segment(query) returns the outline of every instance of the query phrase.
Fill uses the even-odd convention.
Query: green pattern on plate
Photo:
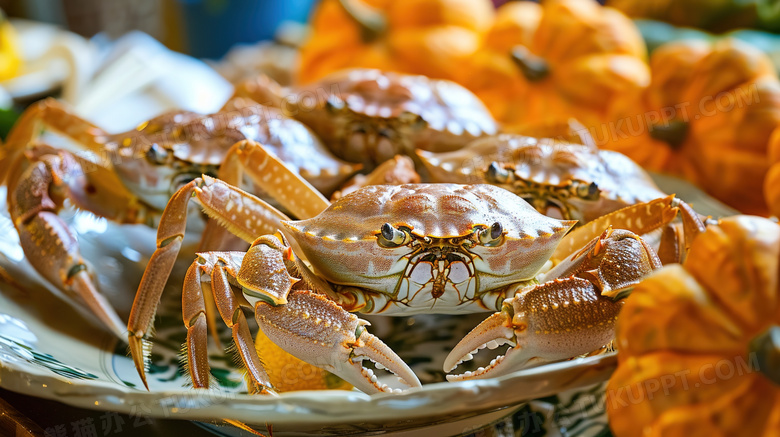
[[[50,354],[39,352],[31,346],[20,342],[15,339],[0,335],[0,344],[8,347],[14,354],[30,363],[35,364],[48,369],[56,374],[69,379],[90,380],[98,379],[98,376],[61,362]]]

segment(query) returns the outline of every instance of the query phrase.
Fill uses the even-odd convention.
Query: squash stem
[[[681,120],[676,120],[662,124],[658,124],[650,126],[650,136],[657,140],[666,142],[672,149],[676,150],[680,148],[686,139],[689,127],[689,123]]]
[[[770,325],[767,329],[752,340],[749,346],[749,353],[755,354],[758,366],[758,370],[766,376],[771,381],[780,387],[780,325]]]
[[[386,32],[387,26],[387,19],[381,12],[359,0],[338,0],[340,5],[355,23],[359,26],[361,34],[361,38],[366,44],[374,41],[381,37]]]
[[[511,52],[511,58],[521,70],[524,76],[531,82],[541,81],[549,75],[550,71],[549,66],[544,59],[531,53],[525,46],[519,45],[513,48]]]

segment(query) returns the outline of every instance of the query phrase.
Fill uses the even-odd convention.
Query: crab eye
[[[588,200],[598,200],[600,195],[600,191],[596,183],[589,183],[591,184],[584,183],[580,183],[576,186],[575,191],[577,196],[583,199]]]
[[[408,232],[395,228],[390,223],[386,223],[380,228],[380,233],[377,237],[378,244],[383,247],[392,248],[401,246],[409,242],[410,237]]]
[[[425,128],[428,124],[422,116],[408,111],[404,111],[398,116],[398,120],[400,121],[402,125],[408,126],[415,130],[420,130]]]
[[[156,143],[154,143],[145,151],[145,157],[147,160],[149,162],[156,165],[161,165],[166,163],[168,159],[168,155],[167,151]]]
[[[503,226],[498,222],[494,222],[489,228],[485,228],[479,231],[479,235],[478,235],[480,243],[485,246],[492,247],[500,245],[503,240]]]
[[[378,131],[378,136],[382,138],[391,139],[393,136],[393,132],[392,130],[387,128],[383,128]]]
[[[344,108],[344,102],[332,95],[328,97],[325,103],[325,109],[330,113],[335,113]]]
[[[489,183],[490,182],[502,184],[509,183],[513,182],[513,173],[499,164],[498,162],[493,161],[490,165],[485,172],[485,176]]]

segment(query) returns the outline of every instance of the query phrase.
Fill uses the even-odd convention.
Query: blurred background
[[[59,25],[85,37],[91,37],[103,31],[113,39],[133,30],[143,31],[161,42],[171,49],[202,58],[221,58],[235,43],[250,43],[272,38],[279,24],[285,21],[305,22],[315,0],[260,1],[250,0],[34,0],[2,0],[0,6],[11,17],[19,17]]]
[[[29,104],[47,97],[59,98],[73,112],[111,133],[124,132],[167,111],[184,110],[207,115],[220,111],[245,81],[265,75],[283,86],[307,85],[346,68],[376,68],[455,81],[479,97],[505,131],[535,136],[545,128],[579,122],[598,147],[623,153],[648,170],[686,179],[715,198],[744,213],[780,216],[780,11],[779,0],[409,0],[0,0],[0,138],[5,138],[14,122]],[[653,118],[648,115],[671,114],[670,108],[712,109],[710,116]],[[629,135],[614,135],[615,126],[635,126]]]
[[[695,72],[685,79],[691,84],[710,81],[704,64],[693,70],[694,59],[708,52],[713,59],[731,52],[727,66],[747,85],[769,79],[772,100],[780,61],[780,0],[432,0],[0,0],[0,7],[9,19],[0,21],[0,137],[4,137],[17,115],[32,102],[48,96],[59,98],[81,116],[111,132],[122,132],[167,111],[180,109],[206,114],[219,111],[242,82],[264,75],[284,86],[311,84],[336,71],[351,68],[379,68],[455,81],[476,94],[503,126],[520,132],[531,123],[551,123],[574,118],[588,128],[599,146],[621,151],[651,170],[683,173],[641,155],[650,148],[623,144],[600,134],[609,123],[658,110],[645,104],[656,101],[653,82],[668,77],[662,65],[669,65],[677,72]],[[774,118],[764,125],[755,151],[764,162]],[[668,157],[680,151],[679,138],[661,150]],[[683,46],[685,54],[663,62],[657,53],[671,53]],[[544,65],[542,80],[529,76],[535,66]],[[691,97],[680,91],[666,107]],[[692,175],[682,175],[702,185],[708,185]],[[765,170],[748,172],[763,177]],[[761,193],[757,177],[755,193]],[[696,48],[684,45],[695,40]],[[720,68],[717,75],[729,75]]]

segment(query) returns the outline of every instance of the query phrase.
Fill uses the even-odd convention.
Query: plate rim
[[[30,363],[20,366],[12,362],[0,361],[0,387],[23,394],[58,401],[75,407],[162,419],[178,419],[203,421],[225,419],[227,410],[235,412],[230,418],[249,422],[263,412],[276,415],[282,411],[307,409],[306,414],[284,415],[289,420],[273,420],[280,425],[297,423],[318,424],[332,424],[348,422],[379,422],[399,418],[398,413],[403,412],[405,418],[421,418],[479,412],[481,414],[569,390],[588,386],[606,381],[617,366],[617,352],[603,354],[555,363],[518,371],[499,377],[470,381],[433,383],[398,394],[383,393],[370,395],[358,391],[334,390],[312,390],[281,393],[278,397],[231,393],[215,389],[192,389],[149,391],[127,387],[103,380],[69,380],[43,368],[34,368]],[[430,409],[420,408],[422,402],[444,398],[461,399],[465,394],[471,399],[479,399],[477,410],[462,402],[456,402],[445,410],[438,409],[433,416]],[[519,383],[525,385],[540,385],[540,390],[526,392],[506,390]],[[563,382],[553,383],[550,378],[562,377]],[[490,397],[492,391],[503,395]],[[573,371],[577,373],[567,378],[566,374]]]

